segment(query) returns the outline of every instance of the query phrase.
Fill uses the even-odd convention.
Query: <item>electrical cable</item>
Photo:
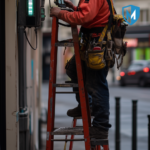
[[[33,50],[36,50],[37,48],[37,28],[35,26],[35,30],[33,31],[35,31],[36,39],[36,48],[33,47],[29,41],[27,36],[25,28],[24,29],[24,33],[27,41],[30,46]]]
[[[71,27],[71,25],[69,24],[65,24],[58,22],[58,24],[59,24],[66,27]],[[60,9],[62,10],[66,10],[72,12],[74,11],[72,9],[62,8]],[[52,8],[51,1],[49,0],[49,8],[51,9]],[[52,22],[51,25],[52,27]]]
[[[69,24],[65,24],[58,22],[58,24],[59,24],[66,27],[71,27],[71,25]]]
[[[49,0],[49,4],[50,10],[52,8],[51,5],[51,1]]]

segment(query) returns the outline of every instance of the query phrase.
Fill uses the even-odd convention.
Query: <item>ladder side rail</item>
[[[97,145],[97,150],[101,150],[101,146],[99,145]]]
[[[70,141],[70,143],[69,150],[72,150],[73,148],[73,141]],[[73,127],[76,127],[77,119],[74,118],[73,121]],[[71,139],[74,139],[74,135],[71,135]]]
[[[86,103],[88,111],[87,110],[88,115],[89,125],[90,128],[91,126],[91,117],[90,108],[88,94],[86,88],[85,89]],[[83,61],[81,61],[82,67],[83,78],[84,80],[84,85],[85,87],[86,79],[86,71],[85,70],[83,72],[83,69],[86,69],[84,68],[85,66],[85,65]]]
[[[107,145],[103,145],[103,149],[105,150],[109,150],[109,146]]]
[[[90,150],[91,148],[90,142],[89,127],[90,126],[89,122],[90,122],[88,117],[88,113],[87,111],[88,111],[86,103],[86,99],[84,86],[84,82],[82,73],[81,58],[80,60],[79,46],[78,35],[77,26],[73,25],[72,26],[72,33],[74,45],[75,53],[76,65],[77,71],[78,81],[79,89],[80,101],[81,105],[82,117],[83,124],[84,134],[84,138],[86,139],[85,144],[85,148],[86,150]]]
[[[85,89],[86,103],[87,108],[88,112],[87,110],[88,115],[89,127],[91,127],[91,115],[90,111],[89,100],[87,90]]]
[[[53,87],[53,84],[56,83],[56,73],[57,57],[57,47],[55,47],[55,43],[57,42],[58,36],[58,29],[57,18],[55,17],[53,17],[52,22],[52,30],[53,28],[51,35],[54,38],[51,38],[51,50],[50,63],[50,67],[49,84],[49,89],[48,106],[48,110],[47,127],[47,137],[46,146],[46,150],[53,150],[53,141],[50,140],[54,138],[52,134],[51,136],[51,133],[54,129],[54,125],[55,109],[55,97],[56,87]]]

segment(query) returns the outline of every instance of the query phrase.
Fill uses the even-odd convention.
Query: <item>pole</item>
[[[150,150],[150,115],[148,115],[148,150]]]
[[[23,111],[22,110],[23,109],[27,107],[27,92],[26,77],[26,54],[25,43],[24,39],[25,41],[24,34],[24,28],[22,27],[18,27],[18,57],[19,63],[18,61],[19,67],[19,108],[22,109],[19,111]]]
[[[1,150],[5,150],[6,148],[6,68],[5,70],[6,64],[6,43],[5,39],[6,41],[5,31],[6,27],[5,29],[5,11],[6,13],[5,8],[5,2],[6,4],[5,0],[1,0],[0,3],[0,16],[1,20],[0,27],[0,43],[1,47],[0,54],[0,148]]]
[[[20,150],[24,150],[28,149],[27,143],[26,140],[28,141],[28,128],[27,124],[28,120],[27,101],[27,96],[26,73],[26,49],[24,39],[25,41],[24,34],[24,28],[22,27],[18,27],[18,53],[19,75],[19,148]]]
[[[115,119],[116,117],[115,122],[116,129],[115,132],[115,150],[120,150],[120,97],[115,97],[116,103],[116,112],[115,117],[116,115]]]
[[[39,119],[39,125],[38,130],[39,134],[38,132],[39,137],[38,140],[39,145],[39,149],[43,148],[42,147],[42,142],[41,133],[42,135],[41,127],[42,121],[43,120]]]
[[[137,150],[137,100],[132,100],[132,150]]]

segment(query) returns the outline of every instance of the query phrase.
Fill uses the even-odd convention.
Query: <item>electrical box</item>
[[[44,21],[45,19],[45,10],[44,6],[45,0],[19,0],[18,3],[18,26],[31,27],[40,27],[41,25],[41,21]]]

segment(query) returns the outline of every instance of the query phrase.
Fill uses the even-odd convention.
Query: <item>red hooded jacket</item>
[[[74,12],[69,12],[65,10],[61,10],[59,14],[58,18],[63,20],[64,21],[68,22],[70,24],[81,25],[85,28],[103,27],[108,23],[108,20],[110,15],[109,6],[107,2],[107,0],[80,0],[79,6],[74,8]]]

